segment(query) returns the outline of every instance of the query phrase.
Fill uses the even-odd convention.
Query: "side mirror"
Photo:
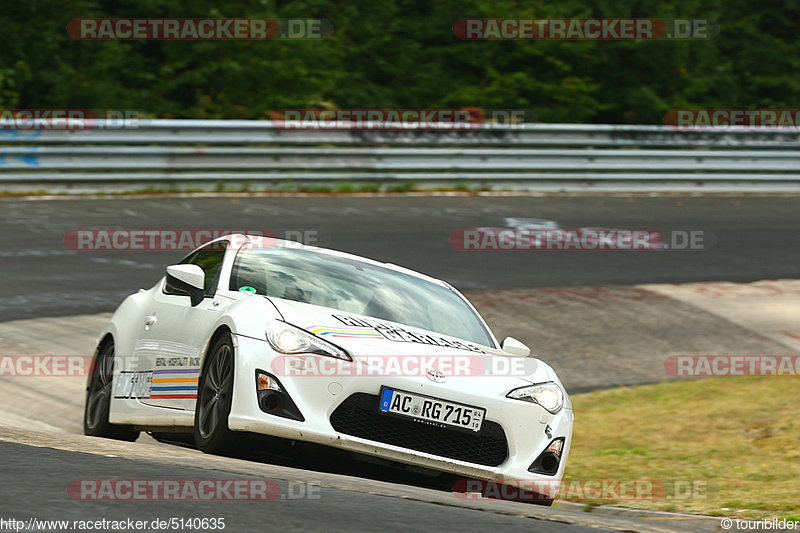
[[[205,274],[200,266],[189,264],[180,264],[166,267],[167,273],[166,282],[168,287],[188,292],[191,299],[191,305],[195,306],[202,302],[204,297]]]
[[[528,357],[531,352],[530,348],[518,340],[512,337],[506,337],[502,342],[501,346],[502,350],[509,354],[523,356]]]

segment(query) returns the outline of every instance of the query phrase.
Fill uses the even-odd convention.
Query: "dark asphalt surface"
[[[424,196],[361,197],[347,196],[279,197],[126,197],[111,199],[85,199],[33,200],[9,198],[0,200],[0,257],[4,282],[0,287],[0,320],[112,311],[126,295],[154,284],[162,275],[164,267],[181,259],[185,252],[71,251],[63,241],[67,231],[81,229],[233,229],[270,230],[282,238],[287,230],[313,232],[316,244],[406,266],[448,281],[461,289],[523,288],[553,286],[590,286],[709,281],[745,281],[800,277],[800,199],[795,196],[665,196],[661,197],[559,196],[530,197]],[[686,251],[514,251],[462,252],[451,247],[450,236],[455,230],[479,227],[509,227],[508,218],[547,219],[568,230],[582,227],[704,232],[705,250]]]
[[[281,493],[272,501],[105,501],[83,501],[71,498],[68,487],[72,480],[143,480],[206,480],[257,479],[215,471],[32,447],[2,442],[0,450],[0,519],[85,521],[130,519],[144,521],[199,518],[225,518],[225,532],[281,530],[369,532],[416,531],[456,531],[596,532],[602,530],[403,499],[322,487],[277,481]],[[168,531],[149,528],[145,531]],[[76,531],[70,527],[59,531]],[[195,531],[184,528],[176,531]]]

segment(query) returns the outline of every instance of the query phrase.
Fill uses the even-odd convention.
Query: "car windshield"
[[[395,322],[474,342],[486,346],[495,346],[490,335],[476,313],[453,290],[401,272],[355,260],[307,250],[281,248],[269,250],[245,247],[238,254],[232,271],[230,289],[236,291],[242,290],[279,298],[306,303]]]

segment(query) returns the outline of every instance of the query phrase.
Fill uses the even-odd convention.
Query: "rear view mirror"
[[[200,266],[189,264],[180,264],[178,265],[172,265],[167,267],[167,287],[188,292],[191,299],[191,305],[196,306],[204,299],[205,274]]]
[[[524,344],[520,341],[512,337],[506,337],[503,341],[501,345],[502,350],[509,354],[523,356],[529,356],[531,352],[530,348]]]

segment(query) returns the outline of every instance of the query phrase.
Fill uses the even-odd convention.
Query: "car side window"
[[[201,267],[205,274],[204,297],[212,297],[215,295],[219,280],[226,250],[228,245],[228,241],[218,241],[209,244],[186,257],[178,264],[193,264]],[[188,292],[171,286],[165,285],[163,293],[175,295],[188,295]]]
[[[236,258],[232,270],[229,289],[233,291],[239,291],[244,289],[248,292],[252,292],[262,295],[267,295],[267,274],[262,263],[255,257],[249,254],[238,253]]]

